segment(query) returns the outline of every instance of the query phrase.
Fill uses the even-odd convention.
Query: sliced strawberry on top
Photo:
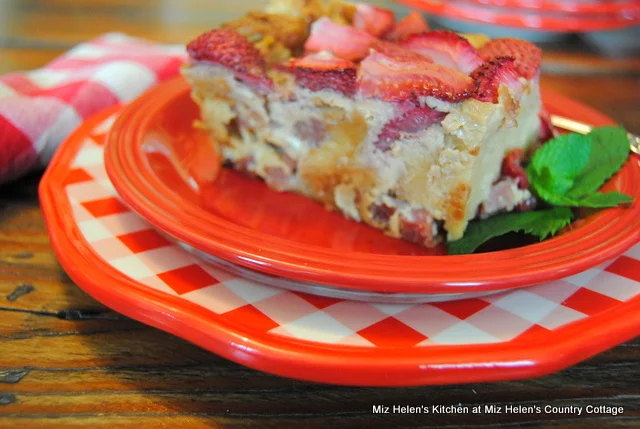
[[[471,78],[476,82],[476,89],[473,97],[481,101],[498,103],[498,91],[500,84],[505,85],[515,90],[519,90],[523,85],[518,76],[514,68],[514,59],[510,57],[499,57],[484,62],[471,73]]]
[[[370,47],[376,51],[390,58],[400,61],[422,61],[433,62],[430,58],[408,49],[396,43],[380,40],[374,40]]]
[[[471,95],[474,89],[474,83],[471,78],[455,70],[430,62],[427,58],[409,59],[398,57],[393,57],[375,50],[361,62],[358,75],[358,90],[365,97],[378,98],[388,101],[398,101],[423,96],[432,96],[442,100],[454,102],[467,98]]]
[[[353,21],[353,26],[358,29],[363,30],[375,37],[381,37],[391,30],[393,28],[395,21],[395,14],[390,10],[360,3],[356,5],[356,9]]]
[[[514,66],[515,71],[521,76],[530,80],[537,76],[539,73],[542,60],[542,51],[535,45],[525,40],[506,38],[495,39],[487,43],[480,48],[479,52],[483,59],[488,60],[498,57],[505,57],[503,56],[513,57],[515,61]]]
[[[273,83],[266,73],[266,66],[264,58],[257,48],[250,43],[247,39],[231,29],[215,29],[201,35],[187,45],[187,50],[191,58],[196,61],[208,61],[227,68],[233,72],[237,78],[264,90],[273,89]]]
[[[308,55],[304,57],[291,60],[290,67],[298,84],[313,91],[318,91],[324,89],[329,89],[337,91],[349,96],[354,94],[356,87],[356,67],[353,62],[339,58],[327,51]]]
[[[431,58],[436,63],[459,71],[467,75],[469,74],[481,64],[483,60],[476,49],[464,38],[451,31],[429,31],[429,32],[417,34],[410,36],[406,39],[399,42],[400,45],[414,51]]]
[[[414,108],[390,120],[384,127],[379,135],[376,143],[376,147],[383,151],[391,149],[393,142],[399,139],[402,133],[415,133],[430,127],[436,123],[440,123],[447,114],[427,107],[414,107]]]
[[[373,36],[362,30],[348,26],[337,24],[326,17],[322,17],[313,23],[311,27],[311,33],[305,44],[305,51],[312,52],[329,51],[338,57],[347,60],[354,61],[362,59],[368,54],[370,45],[376,40]]]
[[[397,41],[405,39],[412,35],[429,31],[429,28],[421,13],[412,10],[411,12],[395,24],[393,28],[386,34],[384,38],[391,41]]]

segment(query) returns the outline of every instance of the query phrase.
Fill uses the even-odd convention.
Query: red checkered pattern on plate
[[[254,331],[316,342],[364,347],[426,347],[445,344],[478,344],[528,340],[545,332],[617,307],[640,293],[640,244],[613,261],[561,280],[484,297],[444,303],[422,304],[375,304],[318,297],[271,287],[241,278],[199,261],[177,245],[166,240],[145,221],[125,207],[109,181],[103,165],[103,139],[115,117],[111,117],[96,128],[78,152],[65,182],[67,195],[73,208],[73,215],[85,239],[97,254],[117,270],[148,287],[197,304],[233,323]]]

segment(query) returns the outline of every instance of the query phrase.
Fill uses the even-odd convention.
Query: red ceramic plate
[[[118,109],[111,109],[80,127],[58,150],[40,184],[40,197],[52,244],[62,266],[79,287],[114,310],[185,339],[235,362],[270,373],[319,382],[355,385],[390,386],[457,383],[515,379],[543,375],[573,364],[640,334],[640,245],[614,260],[571,278],[485,297],[445,303],[402,305],[379,304],[324,298],[266,286],[221,270],[190,256],[178,246],[164,239],[151,225],[124,206],[105,173],[103,153],[105,133]]]
[[[550,31],[571,32],[582,32],[620,29],[640,24],[640,16],[636,10],[629,13],[606,15],[558,13],[537,13],[530,11],[481,5],[475,4],[465,1],[399,0],[402,4],[421,10],[426,13],[448,18],[487,24],[495,24],[508,27],[533,29]]]
[[[515,12],[532,12],[536,13],[547,12],[560,12],[568,14],[583,14],[616,15],[622,17],[638,16],[640,13],[640,3],[635,0],[599,1],[551,0],[453,0],[487,6],[492,6],[511,9]]]
[[[348,220],[303,197],[269,190],[262,182],[225,170],[215,177],[215,155],[211,151],[207,136],[193,128],[193,121],[198,118],[198,109],[190,99],[187,84],[181,79],[157,87],[127,107],[122,113],[109,134],[105,154],[105,162],[109,176],[122,198],[141,216],[175,238],[213,256],[253,270],[296,280],[375,292],[402,293],[450,293],[492,291],[544,282],[580,272],[619,255],[636,243],[640,237],[640,202],[631,207],[604,210],[584,220],[563,235],[532,245],[504,251],[462,256],[445,256],[442,249],[429,251],[386,236],[368,227]],[[588,108],[551,92],[544,92],[544,98],[551,112],[598,125],[608,124],[612,121]],[[629,194],[640,200],[640,162],[634,156],[606,186],[606,190],[615,190]]]

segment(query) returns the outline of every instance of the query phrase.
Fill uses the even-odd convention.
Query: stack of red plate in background
[[[495,37],[502,36],[507,32],[518,37],[528,38],[533,41],[543,41],[556,38],[564,33],[592,33],[598,37],[587,37],[605,50],[610,44],[623,44],[637,47],[638,30],[640,26],[640,1],[636,0],[415,0],[400,0],[404,5],[419,9],[428,14],[437,22],[456,31],[485,33]],[[624,52],[630,49],[625,46],[619,46]],[[608,40],[614,35],[617,40]]]

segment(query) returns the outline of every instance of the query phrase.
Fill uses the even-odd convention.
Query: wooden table
[[[66,276],[51,249],[36,194],[38,174],[0,188],[0,428],[160,428],[251,427],[270,428],[383,427],[406,428],[507,428],[524,426],[534,428],[640,428],[640,340],[631,341],[564,371],[538,379],[488,384],[391,389],[326,386],[285,379],[251,370],[217,357],[186,342],[113,313],[85,294]],[[167,42],[184,43],[197,34],[253,7],[258,1],[179,0],[0,0],[0,73],[39,67],[76,43],[107,31],[119,31]],[[640,66],[637,59],[608,60],[599,57],[574,39],[550,47],[545,56],[543,86],[563,92],[612,116],[631,130],[640,133]],[[528,415],[524,414],[470,415],[373,415],[374,404],[460,404],[563,405],[597,405],[624,406],[623,416]]]

